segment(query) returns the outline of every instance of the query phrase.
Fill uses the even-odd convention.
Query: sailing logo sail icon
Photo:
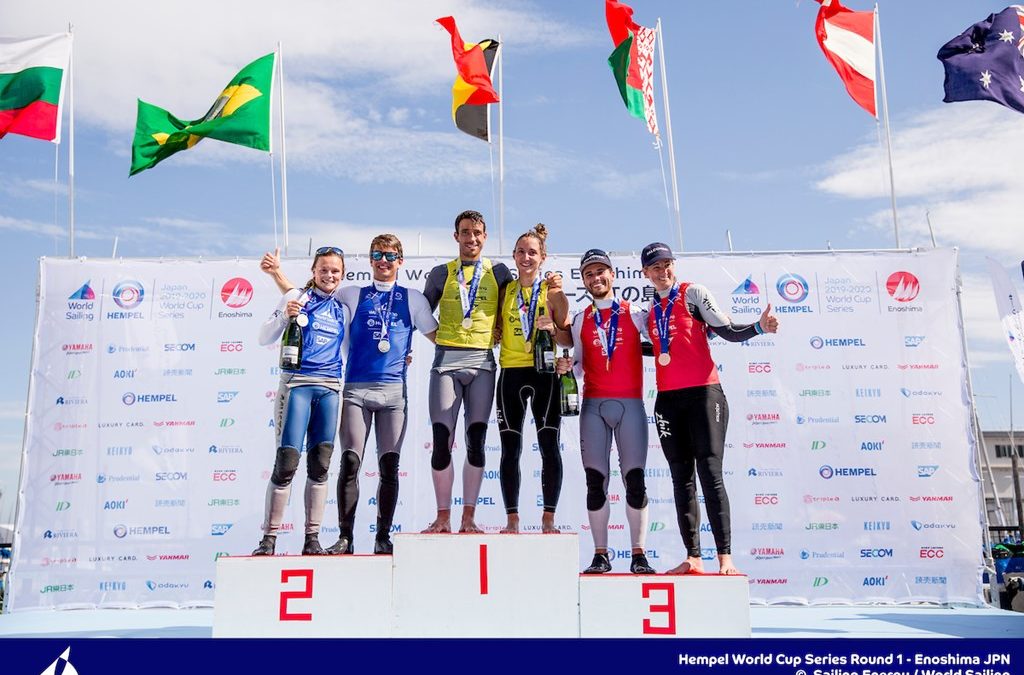
[[[42,672],[41,675],[78,675],[78,672],[69,660],[70,646]]]

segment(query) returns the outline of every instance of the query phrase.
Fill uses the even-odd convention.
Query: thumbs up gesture
[[[772,315],[772,306],[769,302],[760,316],[758,322],[762,333],[776,333],[778,330],[779,322],[773,313]]]
[[[265,253],[261,260],[260,266],[262,271],[268,274],[273,274],[280,269],[280,249],[276,247],[274,253]]]

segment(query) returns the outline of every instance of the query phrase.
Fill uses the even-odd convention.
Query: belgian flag
[[[489,141],[487,104],[500,101],[493,88],[490,74],[493,68],[499,45],[496,40],[486,39],[477,44],[465,43],[461,37],[453,17],[437,18],[438,23],[448,31],[452,40],[452,51],[458,74],[452,88],[452,116],[457,128],[470,135],[485,141]]]

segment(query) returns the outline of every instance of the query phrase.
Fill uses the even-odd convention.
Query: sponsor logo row
[[[134,279],[124,279],[115,281],[109,296],[113,303],[104,311],[100,310],[103,298],[98,298],[90,279],[71,292],[66,302],[64,320],[90,322],[100,318],[109,321],[152,319],[179,319],[204,313],[219,318],[252,318],[252,313],[243,309],[252,301],[254,290],[251,282],[243,277],[235,277],[223,282],[218,294],[212,290],[179,283],[158,284],[149,289],[141,281]],[[218,310],[214,313],[212,305],[219,300]]]

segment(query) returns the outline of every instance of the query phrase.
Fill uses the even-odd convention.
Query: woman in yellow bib
[[[555,325],[566,327],[568,301],[562,290],[559,274],[542,279],[540,269],[546,258],[547,228],[541,223],[518,238],[513,254],[519,277],[517,282],[506,287],[501,309],[500,373],[497,386],[497,418],[501,442],[500,483],[508,521],[502,533],[519,533],[520,458],[522,449],[522,432],[528,404],[534,417],[538,442],[542,460],[541,485],[543,504],[541,532],[558,533],[554,518],[562,481],[562,465],[560,453],[560,406],[559,383],[552,360],[550,372],[540,372],[536,366],[535,353],[539,331],[553,334]],[[549,344],[554,347],[553,336]]]

